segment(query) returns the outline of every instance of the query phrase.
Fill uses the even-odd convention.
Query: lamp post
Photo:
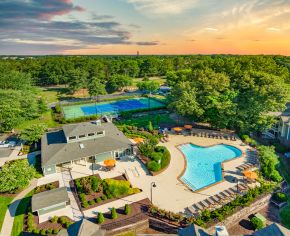
[[[236,178],[237,182],[237,193],[241,192],[239,190],[239,178]]]
[[[156,186],[155,182],[151,182],[151,203],[153,204],[152,194],[153,190],[153,188],[157,187]]]

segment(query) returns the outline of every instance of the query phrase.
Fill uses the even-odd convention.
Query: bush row
[[[266,193],[270,193],[276,185],[272,183],[261,183],[262,186],[251,189],[243,196],[237,196],[234,200],[227,204],[222,206],[223,207],[213,210],[214,211],[205,210],[201,212],[200,216],[196,217],[190,217],[186,218],[180,214],[178,214],[168,211],[160,209],[154,205],[149,208],[149,213],[154,216],[158,218],[164,218],[170,221],[177,222],[183,222],[189,224],[193,223],[206,228],[206,224],[207,224],[216,220],[221,221],[234,212],[238,208],[248,206],[261,195]]]

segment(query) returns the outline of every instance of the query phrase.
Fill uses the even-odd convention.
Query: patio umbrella
[[[139,144],[140,143],[144,142],[144,139],[139,137],[133,139],[135,143]]]
[[[246,170],[248,171],[245,171],[243,172],[244,176],[250,179],[257,179],[258,177],[257,173],[252,171]]]
[[[114,166],[115,166],[116,162],[116,160],[112,159],[108,159],[104,161],[104,165],[107,166],[111,167]]]
[[[183,128],[188,129],[192,129],[192,125],[187,125],[189,124],[183,126],[185,127]]]
[[[176,132],[180,132],[184,129],[180,127],[179,127],[175,127],[172,129]]]

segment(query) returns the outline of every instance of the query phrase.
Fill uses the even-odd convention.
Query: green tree
[[[148,124],[148,131],[151,132],[153,131],[153,126],[151,121],[149,121]]]
[[[117,219],[118,217],[118,215],[116,209],[113,207],[111,211],[111,218],[113,219]]]
[[[98,224],[102,224],[105,220],[104,216],[102,212],[99,212],[97,218],[97,222]]]
[[[150,93],[155,92],[160,86],[158,82],[156,81],[140,81],[142,82],[138,82],[137,85],[137,86],[139,90],[143,90],[144,92],[144,90]]]
[[[121,91],[124,87],[129,86],[131,86],[133,83],[133,81],[131,77],[124,75],[113,75],[109,80],[107,84],[108,89],[111,91]]]
[[[106,94],[106,92],[105,85],[98,79],[94,77],[95,78],[92,78],[90,82],[88,84],[88,91],[91,97],[95,97],[97,96]]]
[[[68,88],[71,94],[75,93],[76,91],[80,90],[80,89],[85,87],[86,82],[88,74],[86,71],[79,69],[73,69],[68,72],[69,80],[69,88]]]
[[[196,118],[199,118],[204,112],[203,108],[200,105],[197,100],[197,91],[195,87],[189,82],[185,82],[177,84],[174,88],[173,88],[169,97],[169,101],[170,101],[169,107],[170,109],[175,111],[179,114],[185,116],[192,116]]]
[[[126,204],[125,205],[125,210],[124,210],[126,215],[130,215],[131,213],[131,209],[130,205]]]
[[[3,193],[14,193],[28,186],[29,183],[31,179],[33,179],[36,174],[36,173],[35,169],[31,166],[29,164],[27,159],[23,159],[21,160],[17,160],[6,163],[2,166],[2,170],[0,172],[0,192]]]
[[[45,132],[47,128],[48,127],[44,124],[34,124],[32,125],[21,132],[20,138],[26,142],[26,143],[30,145],[35,142],[39,141]]]

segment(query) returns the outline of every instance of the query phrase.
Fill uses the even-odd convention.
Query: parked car
[[[8,148],[15,147],[16,146],[16,142],[14,141],[0,141],[0,148]]]

